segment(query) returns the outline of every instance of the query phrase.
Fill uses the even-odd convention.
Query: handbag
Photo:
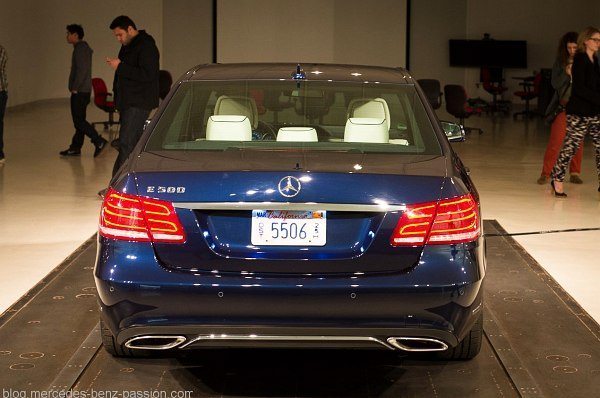
[[[561,101],[565,96],[571,85],[570,81],[565,87],[562,93],[556,97],[556,105],[549,109],[549,110],[545,115],[545,122],[547,125],[551,125],[555,119],[561,112],[565,111],[566,106],[561,103]]]
[[[545,116],[545,123],[549,125],[551,125],[559,114],[565,110],[565,106],[559,103],[558,106],[553,109],[550,113]]]

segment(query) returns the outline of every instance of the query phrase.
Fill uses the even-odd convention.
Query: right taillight
[[[186,238],[185,233],[173,206],[170,202],[118,192],[111,188],[106,194],[103,203],[100,216],[99,231],[100,235],[111,239],[148,242],[183,243]]]
[[[390,242],[393,246],[421,246],[427,244],[431,245],[454,244],[474,241],[480,237],[480,223],[478,206],[472,195],[468,194],[463,196],[439,201],[412,205],[407,205],[407,209],[403,212],[391,237]]]

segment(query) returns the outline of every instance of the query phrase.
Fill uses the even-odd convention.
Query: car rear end
[[[127,355],[146,350],[179,350],[215,347],[288,347],[365,348],[407,351],[451,351],[465,340],[481,320],[484,267],[478,194],[448,144],[433,115],[406,74],[385,69],[388,82],[310,80],[302,77],[215,80],[203,78],[201,68],[196,79],[180,82],[147,130],[135,155],[112,183],[102,206],[96,274],[106,346],[113,354]],[[227,66],[216,67],[203,72],[226,74]]]

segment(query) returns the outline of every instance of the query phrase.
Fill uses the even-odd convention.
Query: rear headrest
[[[344,134],[344,142],[379,143],[389,143],[389,131],[384,119],[378,118],[365,118],[349,118],[346,123]]]
[[[280,129],[279,128],[276,141],[280,141],[311,142],[318,142],[318,138],[317,133],[315,129],[310,127],[285,127]]]
[[[390,125],[390,114],[387,102],[382,98],[360,98],[351,100],[349,104],[347,118],[374,118],[383,120],[387,130],[389,131]]]
[[[252,97],[223,95],[217,98],[214,111],[214,115],[242,115],[248,118],[252,129],[256,129],[258,125],[258,115],[256,103]]]
[[[214,141],[252,141],[252,131],[248,117],[240,115],[214,115],[209,117],[207,125],[206,139]]]

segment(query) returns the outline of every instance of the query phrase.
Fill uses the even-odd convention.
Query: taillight
[[[480,234],[480,226],[478,206],[471,194],[464,196],[433,202],[412,205],[408,205],[399,220],[390,240],[392,246],[421,246],[427,244],[432,245],[464,243],[476,240]]]
[[[100,235],[113,239],[133,241],[145,241],[175,243],[183,243],[186,238],[185,233],[173,206],[170,202],[117,192],[111,188],[106,194],[103,203],[100,216],[99,231]]]

